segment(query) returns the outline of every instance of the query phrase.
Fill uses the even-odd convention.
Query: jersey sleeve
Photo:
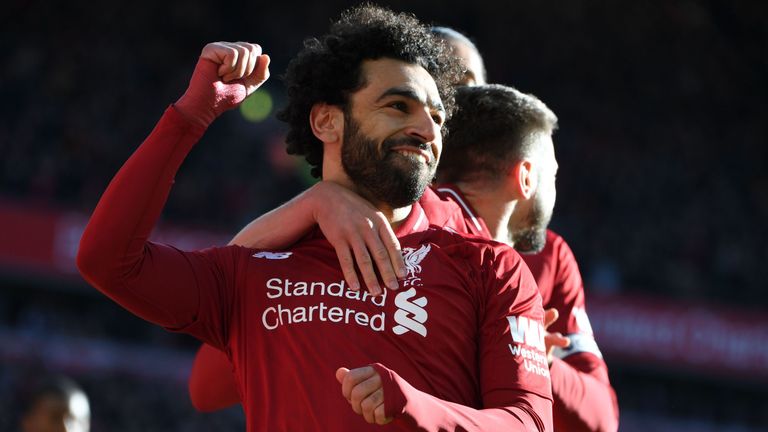
[[[553,290],[547,308],[555,308],[561,313],[558,319],[548,331],[561,333],[569,338],[572,344],[567,348],[555,348],[554,353],[555,358],[550,368],[554,401],[555,426],[556,430],[591,431],[614,431],[618,429],[618,407],[615,393],[610,384],[607,366],[596,342],[586,311],[584,286],[574,254],[563,239],[555,234],[547,240],[553,242],[555,256],[557,257]]]
[[[224,346],[227,336],[226,325],[234,292],[234,280],[238,259],[238,248],[224,248],[195,252],[184,252],[172,247],[147,241],[167,199],[176,172],[189,151],[202,135],[204,129],[190,124],[172,106],[165,113],[150,135],[120,169],[102,196],[82,236],[77,258],[78,268],[86,280],[103,293],[139,317],[174,331],[184,331],[218,346]]]
[[[207,344],[203,344],[197,352],[190,375],[188,386],[191,402],[198,411],[210,412],[226,408],[241,402],[234,373],[232,364],[225,353]]]
[[[396,373],[382,365],[374,365],[383,381],[386,414],[415,430],[437,431],[450,430],[483,431],[495,430],[516,431],[553,431],[551,387],[544,346],[543,309],[541,299],[531,273],[514,251],[507,249],[498,256],[490,252],[484,256],[481,274],[484,278],[478,326],[478,339],[479,379],[483,407],[477,409],[442,400],[414,388]]]

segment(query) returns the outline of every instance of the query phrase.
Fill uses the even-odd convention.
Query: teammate
[[[88,432],[90,428],[90,405],[87,397],[81,388],[71,379],[64,377],[53,377],[42,381],[32,390],[23,403],[22,414],[20,422],[20,431],[25,432]]]
[[[453,131],[445,142],[445,150],[439,167],[438,178],[443,183],[436,187],[439,195],[460,205],[465,218],[465,224],[448,223],[458,229],[509,244],[519,250],[535,277],[548,315],[554,310],[557,314],[548,317],[548,341],[554,343],[554,359],[550,354],[550,371],[553,385],[555,429],[570,431],[614,431],[618,429],[619,412],[616,396],[609,380],[607,367],[595,341],[586,311],[584,286],[575,257],[563,238],[547,227],[552,213],[545,200],[550,199],[554,205],[556,162],[550,138],[558,120],[552,112],[535,97],[500,87],[463,91],[459,105],[466,108],[452,118],[448,129]],[[487,77],[485,66],[479,51],[468,37],[452,29],[437,26],[432,31],[449,43],[466,68],[465,85],[485,84]],[[532,129],[540,132],[538,139],[539,149],[523,136]],[[569,344],[565,347],[558,335],[566,335]],[[529,175],[528,186],[521,178],[527,171]],[[517,192],[509,193],[510,187]]]
[[[618,409],[615,394],[610,384],[606,365],[594,339],[586,312],[583,283],[574,255],[562,237],[547,228],[555,198],[555,173],[557,168],[551,136],[557,121],[553,113],[537,98],[500,86],[459,90],[459,111],[449,122],[449,134],[438,170],[440,180],[444,182],[435,188],[443,202],[436,203],[434,194],[426,193],[421,202],[431,221],[460,231],[507,243],[524,253],[523,257],[536,278],[551,325],[547,343],[555,350],[549,359],[555,401],[554,418],[556,430],[615,431],[618,427]],[[199,410],[210,411],[238,403],[227,359],[217,350],[204,345],[199,351],[190,380],[190,396]],[[450,43],[468,69],[461,84],[484,84],[486,77],[481,56],[472,42],[462,34],[443,26],[431,30]],[[249,245],[270,241],[255,222],[235,237],[234,243]],[[323,210],[331,200],[335,209],[356,206],[365,210],[365,204],[325,195],[317,209]],[[327,217],[319,220],[325,233],[340,229]],[[361,212],[343,220],[377,219]],[[445,206],[445,201],[459,204],[460,208]],[[343,249],[346,239],[341,238],[336,244]],[[277,219],[283,220],[287,212],[279,212]],[[378,260],[380,270],[387,260]]]
[[[373,203],[393,226],[405,253],[405,272],[397,295],[385,290],[375,297],[356,286],[347,286],[333,248],[316,230],[286,252],[229,247],[187,253],[146,240],[161,211],[179,165],[207,127],[222,111],[235,107],[267,79],[269,58],[255,45],[244,43],[216,43],[205,46],[186,93],[166,112],[155,129],[117,174],[101,199],[83,235],[77,260],[81,272],[95,287],[141,317],[169,329],[189,333],[227,353],[233,364],[249,430],[374,430],[365,423],[383,425],[392,430],[552,430],[551,387],[544,349],[543,309],[533,278],[519,256],[508,247],[480,239],[471,240],[430,225],[417,201],[434,174],[442,143],[441,126],[452,111],[451,85],[458,71],[424,26],[411,16],[363,5],[345,13],[322,40],[310,39],[286,73],[289,101],[280,118],[289,122],[289,151],[304,155],[324,179],[351,189]],[[343,398],[328,395],[340,388]]]
[[[615,431],[618,427],[618,410],[615,395],[609,381],[607,367],[595,341],[586,312],[583,284],[573,253],[561,236],[547,229],[555,199],[555,175],[557,167],[551,135],[556,126],[556,117],[543,103],[534,97],[500,85],[461,88],[457,94],[457,104],[460,108],[447,125],[451,133],[445,140],[445,150],[437,177],[442,183],[435,187],[439,195],[460,205],[464,215],[464,223],[448,222],[449,226],[461,231],[505,242],[519,250],[536,279],[547,312],[556,311],[547,321],[552,321],[548,336],[556,347],[549,359],[555,404],[553,411],[556,430],[579,431]],[[566,335],[568,343],[562,344],[561,335]],[[429,213],[429,205],[423,204]]]
[[[487,73],[483,59],[476,45],[465,35],[451,28],[440,26],[431,27],[431,32],[436,36],[446,42],[453,52],[461,61],[464,68],[463,78],[457,83],[460,85],[472,85],[485,84],[487,81]]]

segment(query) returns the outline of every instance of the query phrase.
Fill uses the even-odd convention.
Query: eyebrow
[[[376,101],[376,103],[387,97],[392,96],[401,96],[415,101],[432,109],[440,112],[444,114],[445,110],[443,104],[433,99],[426,100],[422,97],[414,90],[408,87],[393,87],[385,91]]]

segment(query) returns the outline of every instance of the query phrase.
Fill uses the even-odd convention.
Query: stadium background
[[[512,85],[541,97],[561,118],[555,141],[559,161],[558,200],[552,226],[568,240],[578,258],[588,293],[588,309],[619,397],[623,431],[755,431],[768,429],[768,227],[768,121],[768,25],[768,3],[757,1],[730,2],[678,1],[631,2],[526,0],[495,2],[382,1],[397,10],[410,10],[426,22],[454,27],[472,36],[485,56],[490,81]],[[181,170],[157,237],[190,247],[226,242],[243,224],[302,190],[310,181],[301,163],[283,154],[283,127],[258,106],[279,107],[284,96],[279,76],[306,36],[324,33],[330,20],[352,1],[264,2],[137,1],[120,3],[9,1],[0,12],[0,111],[0,430],[14,430],[19,397],[33,380],[46,372],[65,372],[81,382],[91,398],[94,431],[170,431],[243,430],[239,408],[211,415],[193,413],[184,386],[196,341],[148,326],[98,294],[75,275],[72,259],[83,224],[112,175],[153,126],[165,107],[183,92],[201,46],[214,40],[246,40],[260,43],[271,56],[273,77],[258,96],[260,103],[226,114],[212,126]]]

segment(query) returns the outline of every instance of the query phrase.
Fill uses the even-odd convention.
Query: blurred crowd
[[[150,432],[173,431],[184,432],[245,431],[244,417],[240,406],[214,413],[204,414],[196,412],[186,396],[186,389],[183,383],[174,382],[141,380],[129,375],[114,373],[96,374],[70,374],[84,391],[90,402],[91,419],[90,431]],[[42,379],[49,379],[45,368],[39,365],[14,365],[0,369],[0,431],[23,432],[63,430],[58,428],[40,429],[23,429],[19,427],[28,408],[21,403]],[[61,376],[61,371],[56,371],[51,377]],[[71,425],[67,430],[89,431],[81,429],[72,429]]]
[[[768,29],[764,21],[768,8],[764,2],[688,2],[570,2],[556,6],[545,2],[519,2],[482,6],[460,3],[390,1],[393,8],[411,10],[424,20],[455,27],[471,35],[486,58],[490,81],[510,84],[539,96],[557,113],[561,126],[555,137],[559,166],[557,203],[552,226],[568,240],[580,264],[588,292],[641,293],[766,309],[768,270],[768,108]],[[114,172],[150,130],[165,108],[182,94],[201,46],[212,40],[251,40],[262,44],[273,58],[272,79],[265,87],[279,108],[283,95],[279,76],[305,36],[320,32],[347,2],[336,0],[299,8],[296,3],[221,5],[201,2],[93,3],[77,0],[70,2],[11,1],[1,19],[0,110],[0,199],[90,213]],[[273,117],[253,124],[236,112],[226,114],[211,127],[182,168],[163,217],[171,223],[233,233],[250,220],[290,198],[311,183],[302,163],[283,154],[283,128]],[[242,430],[240,412],[210,417],[195,416],[187,401],[179,402],[182,383],[137,381],[115,373],[103,376],[78,375],[93,402],[94,430],[113,430],[110,425],[124,418],[125,430]],[[32,291],[0,297],[0,326],[21,331],[62,332],[192,349],[195,344],[137,326],[134,320],[123,328],[109,320],[110,306],[60,294]],[[32,365],[0,367],[0,407],[33,370]],[[652,399],[659,410],[666,399],[651,387],[628,398],[638,408]],[[642,383],[643,379],[620,377],[615,386],[630,385]],[[11,430],[9,414],[0,411],[1,430]],[[150,426],[141,419],[144,411],[154,419]],[[111,401],[129,391],[136,397]]]
[[[768,227],[768,161],[765,99],[768,94],[766,52],[768,31],[758,18],[761,4],[707,5],[695,1],[659,5],[601,5],[572,4],[553,11],[545,5],[521,4],[516,12],[529,19],[500,38],[493,14],[450,15],[451,24],[473,35],[487,60],[490,80],[509,83],[540,96],[561,118],[556,141],[560,166],[558,202],[553,225],[572,244],[590,288],[606,291],[638,290],[677,297],[766,305],[761,291],[768,276]],[[6,57],[0,75],[0,95],[6,102],[0,122],[0,196],[90,211],[113,173],[148,132],[165,107],[182,93],[202,43],[230,34],[235,38],[259,40],[274,57],[273,76],[278,76],[306,33],[325,22],[300,13],[290,26],[274,29],[286,12],[274,9],[275,19],[264,19],[235,33],[220,22],[200,18],[215,13],[215,6],[166,3],[145,8],[103,4],[95,11],[68,4],[46,6],[41,12],[28,2],[16,2],[21,20],[10,22],[0,46]],[[214,124],[182,169],[164,215],[173,222],[235,231],[246,222],[294,195],[308,184],[302,165],[282,154],[282,126],[272,118],[254,125],[233,112]],[[280,105],[283,90],[277,77],[266,88]],[[422,6],[415,13],[441,23],[441,14]],[[22,26],[34,14],[34,32]],[[142,22],[149,31],[133,31]],[[323,15],[334,15],[329,4]],[[537,27],[549,21],[546,31]]]

